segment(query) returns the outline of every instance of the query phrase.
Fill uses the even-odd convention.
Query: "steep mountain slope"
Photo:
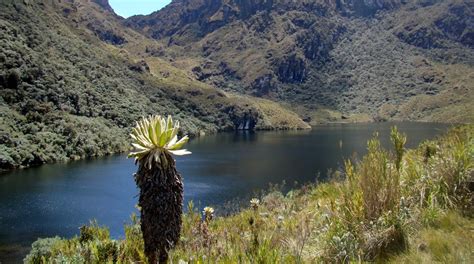
[[[436,121],[473,121],[473,96],[474,35],[473,2],[468,0],[420,1],[307,0],[303,1],[269,0],[175,0],[169,6],[148,16],[137,16],[127,19],[126,25],[160,41],[166,48],[164,53],[179,61],[186,61],[187,71],[193,72],[197,79],[229,91],[259,96],[287,102],[304,117],[314,123],[320,122],[321,115],[341,117],[363,117],[379,120],[390,119],[402,119]],[[467,75],[452,74],[463,70]]]
[[[194,79],[165,59],[140,57],[140,52],[160,50],[161,45],[120,24],[121,18],[115,15],[108,6],[107,1],[0,1],[0,170],[41,164],[47,162],[88,157],[123,151],[129,148],[127,134],[130,126],[141,116],[149,114],[172,114],[181,121],[185,132],[195,134],[211,131],[226,130],[249,127],[266,129],[281,128],[303,128],[308,126],[295,114],[270,101],[225,93]]]

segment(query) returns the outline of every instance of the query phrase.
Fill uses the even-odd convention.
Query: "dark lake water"
[[[447,125],[427,123],[403,123],[344,124],[337,124],[314,127],[311,131],[255,132],[223,133],[194,139],[186,147],[194,154],[177,158],[178,169],[184,177],[185,195],[185,204],[192,199],[200,208],[209,205],[218,207],[229,201],[236,199],[247,199],[260,190],[268,187],[270,183],[281,183],[285,181],[291,187],[295,181],[301,183],[315,181],[319,172],[323,179],[328,169],[340,167],[342,160],[350,156],[355,152],[362,156],[366,151],[366,142],[377,130],[384,146],[389,147],[389,139],[390,127],[395,124],[408,135],[407,147],[414,147],[422,140],[431,138],[447,130]],[[119,238],[123,236],[123,225],[128,222],[137,202],[137,190],[132,175],[136,169],[133,160],[123,155],[59,164],[46,165],[36,168],[14,171],[0,176],[0,263],[19,262],[28,251],[29,245],[39,237],[61,236],[69,237],[79,233],[78,227],[95,218],[99,224],[109,226],[112,237]]]

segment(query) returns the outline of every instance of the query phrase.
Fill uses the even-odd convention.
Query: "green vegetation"
[[[154,113],[176,113],[180,112],[170,94],[161,87],[156,87],[139,73],[130,69],[131,62],[106,51],[98,39],[91,38],[85,30],[79,28],[71,29],[69,22],[62,17],[55,14],[52,7],[32,3],[28,5],[3,0],[0,4],[0,47],[2,51],[0,57],[0,169],[8,169],[38,165],[50,162],[104,155],[128,150],[127,133],[130,126],[143,115]],[[183,121],[185,129],[196,134],[200,130],[212,129],[212,125],[207,124],[191,115]]]
[[[0,8],[0,171],[127,151],[127,135],[134,121],[143,116],[159,113],[171,114],[181,121],[183,131],[191,135],[197,135],[241,128],[260,129],[301,129],[324,122],[362,122],[392,120],[418,120],[440,122],[472,122],[474,114],[472,30],[470,26],[470,2],[465,0],[421,1],[358,1],[354,4],[314,0],[294,2],[290,5],[285,1],[230,1],[224,5],[222,1],[179,1],[151,15],[123,19],[115,15],[106,1],[24,1],[2,0]]]
[[[140,189],[139,201],[138,205],[141,215],[140,221],[143,238],[145,254],[149,263],[166,263],[168,259],[168,251],[173,248],[180,239],[183,209],[183,183],[181,175],[177,172],[175,161],[172,155],[183,155],[192,154],[181,147],[189,140],[187,135],[178,140],[179,122],[173,122],[172,117],[151,116],[141,119],[133,129],[131,135],[136,152],[131,152],[129,156],[134,157],[139,164],[138,172],[134,175],[137,185]]]
[[[212,0],[206,1],[190,0],[173,3],[160,10],[149,15],[132,17],[125,20],[127,25],[156,40],[164,46],[163,53],[174,60],[180,68],[194,74],[197,79],[226,91],[263,97],[287,104],[306,120],[314,124],[330,121],[335,122],[401,120],[418,120],[438,122],[472,122],[474,114],[472,103],[474,99],[474,70],[473,30],[471,24],[472,0],[437,0],[409,1],[389,0],[367,1],[357,0],[351,1],[321,0],[289,1]]]
[[[394,128],[391,135],[393,151],[382,149],[376,136],[368,142],[368,154],[358,161],[346,160],[344,170],[335,172],[329,182],[307,185],[284,194],[275,190],[258,199],[252,199],[248,208],[244,208],[237,214],[224,217],[215,217],[213,209],[208,207],[203,211],[204,217],[190,202],[187,214],[183,215],[183,226],[180,240],[174,249],[169,252],[170,259],[176,264],[181,260],[191,263],[219,262],[224,263],[309,263],[321,261],[333,262],[386,261],[397,263],[430,263],[434,262],[469,263],[473,261],[472,248],[474,237],[471,231],[474,226],[474,205],[472,189],[474,165],[474,125],[467,125],[452,129],[445,135],[433,141],[424,141],[417,149],[404,149],[406,138]],[[144,245],[137,218],[132,215],[132,223],[125,226],[125,240],[111,240],[106,227],[101,227],[94,223],[81,229],[81,235],[71,239],[49,238],[36,241],[25,261],[29,263],[60,262],[90,263],[115,262],[123,263],[136,262],[145,262]]]
[[[127,135],[136,120],[143,116],[159,113],[172,114],[181,122],[183,131],[191,135],[234,129],[247,119],[252,119],[256,129],[284,129],[309,127],[297,115],[275,103],[271,106],[280,116],[271,116],[260,112],[256,100],[228,96],[216,88],[198,81],[185,71],[173,66],[167,58],[160,59],[151,54],[144,55],[145,51],[160,50],[161,44],[121,25],[120,21],[114,14],[104,11],[92,1],[18,1],[9,0],[0,2],[0,171],[38,165],[45,163],[105,155],[128,150]]]

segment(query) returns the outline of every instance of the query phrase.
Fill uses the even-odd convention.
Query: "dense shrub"
[[[158,87],[152,82],[128,68],[128,62],[104,50],[98,39],[87,37],[69,29],[66,23],[58,16],[51,15],[52,10],[32,4],[27,7],[20,3],[14,5],[22,10],[20,14],[9,2],[0,4],[1,11],[0,18],[0,85],[0,127],[1,143],[0,170],[31,166],[51,162],[105,155],[127,150],[128,146],[126,139],[129,127],[143,115],[159,113],[163,114],[188,111],[176,107],[173,99],[169,97],[165,87]],[[214,125],[205,123],[196,118],[190,118],[182,124],[187,131],[196,134],[201,130],[212,129]],[[157,102],[151,103],[152,94],[163,95]]]
[[[121,24],[117,17],[103,13],[92,14],[96,9],[87,10],[92,3],[84,4],[85,10],[73,8],[77,3],[66,1],[52,3],[0,1],[0,117],[0,137],[9,139],[7,143],[0,142],[3,151],[0,161],[0,170],[38,165],[43,163],[98,156],[125,151],[128,147],[126,136],[134,122],[143,116],[154,114],[178,116],[185,134],[198,135],[202,132],[213,132],[232,129],[236,119],[242,119],[242,115],[233,115],[222,111],[222,106],[233,107],[244,113],[255,109],[256,101],[246,97],[228,96],[211,86],[192,79],[182,70],[170,65],[169,61],[156,58],[146,58],[135,63],[134,57],[138,56],[135,45],[126,46],[131,37],[134,43],[143,41],[151,45],[161,46],[136,32],[131,33],[125,29],[120,29]],[[257,128],[302,128],[307,126],[297,115],[274,103],[270,107],[285,114],[260,115],[259,122],[266,124]],[[80,19],[65,16],[61,7],[75,9],[73,16],[85,16]],[[121,46],[111,49],[109,44],[102,42],[100,38],[104,36],[107,41]],[[95,19],[94,14],[108,20],[107,26]],[[114,24],[118,29],[118,35],[106,29]],[[285,120],[286,124],[270,122],[272,118]],[[160,77],[162,70],[168,72],[165,79]]]
[[[39,239],[32,244],[32,248],[30,252],[27,256],[24,261],[27,263],[42,263],[48,259],[52,257],[54,247],[60,243],[61,239],[59,237],[55,237],[53,238],[49,238]]]

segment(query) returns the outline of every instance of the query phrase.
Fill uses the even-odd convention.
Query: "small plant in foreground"
[[[253,210],[256,211],[257,211],[260,204],[260,200],[256,198],[254,198],[250,200],[250,204]]]
[[[205,207],[203,210],[204,220],[208,223],[213,219],[214,215],[214,208],[210,207]]]

